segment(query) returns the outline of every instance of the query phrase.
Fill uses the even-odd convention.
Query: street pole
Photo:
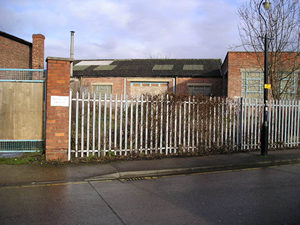
[[[265,33],[264,42],[264,49],[265,47],[264,56],[264,90],[263,94],[264,100],[263,122],[261,136],[261,155],[265,156],[268,155],[268,131],[269,125],[268,108],[267,104],[268,100],[268,88],[266,88],[266,84],[268,84],[268,41],[267,32]]]
[[[270,0],[267,0],[263,3],[263,0],[261,0],[258,10],[260,15],[264,21],[265,25],[264,47],[264,77],[263,92],[264,104],[263,117],[263,121],[261,133],[261,155],[263,156],[267,156],[268,154],[268,136],[269,124],[268,105],[267,107],[268,99],[268,89],[270,89],[270,85],[268,81],[268,45],[267,28],[267,24],[266,20],[262,14],[260,9],[262,4],[262,2],[265,9],[265,10],[269,10],[271,6]]]

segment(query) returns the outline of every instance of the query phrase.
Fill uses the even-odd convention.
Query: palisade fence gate
[[[44,85],[46,72],[42,69],[14,69],[0,68],[0,153],[21,152],[33,152],[43,150],[44,146],[44,104],[45,90]]]
[[[168,155],[169,154],[189,152],[205,152],[216,151],[223,152],[256,150],[260,148],[260,136],[263,114],[263,101],[256,99],[236,99],[191,97],[180,97],[173,95],[151,96],[138,96],[132,97],[121,95],[99,95],[88,93],[70,93],[69,152],[69,157],[81,157],[113,155],[128,155],[138,153],[148,154],[157,153]],[[299,134],[300,126],[300,101],[269,101],[268,105],[269,113],[269,146],[274,149],[283,148],[294,148],[299,146],[300,142]]]

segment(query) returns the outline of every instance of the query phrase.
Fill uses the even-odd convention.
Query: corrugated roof
[[[221,59],[124,59],[120,60],[106,59],[96,60],[74,60],[74,67],[73,76],[76,77],[142,77],[211,77],[221,77],[220,66],[221,68]],[[110,62],[110,66],[113,66],[114,68],[110,67],[110,70],[97,70],[97,65],[96,61],[103,62]],[[82,64],[83,61],[85,65],[89,64],[88,61],[94,62],[94,65],[91,65],[84,69],[76,69],[77,66]],[[152,69],[156,67],[154,66],[162,68],[168,68],[168,70],[158,69]],[[170,64],[172,67],[171,69]]]

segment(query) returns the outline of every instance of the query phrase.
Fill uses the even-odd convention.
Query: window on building
[[[212,89],[210,84],[188,84],[188,91],[190,95],[196,95],[211,96],[212,94]]]
[[[97,95],[101,94],[102,95],[106,94],[109,95],[112,93],[112,85],[108,84],[93,84],[92,87],[93,91],[92,89],[93,93],[95,93]]]
[[[262,98],[263,96],[263,73],[259,72],[243,72],[242,75],[242,97],[247,98]]]
[[[282,80],[280,84],[280,92],[284,94],[281,95],[281,99],[295,99],[297,92],[297,81],[296,76],[292,76],[294,77],[287,78]]]
[[[132,81],[131,84],[131,86],[146,87],[168,87],[168,82],[157,82],[155,81],[151,82],[153,81],[147,82],[142,82]]]
[[[262,72],[243,72],[242,75],[242,97],[247,98],[263,98],[264,73]],[[297,79],[296,72],[292,77],[285,79],[282,80],[280,84],[280,91],[285,93],[281,94],[281,99],[295,99],[297,92]]]
[[[168,92],[169,84],[168,82],[158,81],[132,81],[131,83],[131,87],[130,89],[131,95],[140,95],[144,94],[155,95],[162,94]]]

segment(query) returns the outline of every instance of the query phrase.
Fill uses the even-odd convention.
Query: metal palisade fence
[[[122,95],[96,95],[88,93],[71,93],[70,98],[69,157],[81,157],[113,155],[128,155],[137,153],[150,154],[156,153],[165,155],[189,152],[200,152],[204,153],[212,151],[227,152],[256,150],[260,148],[260,135],[263,113],[263,101],[256,99],[245,99],[211,98],[169,95],[153,96],[134,96],[130,97]],[[270,121],[269,128],[269,144],[272,149],[298,147],[300,143],[299,133],[300,125],[300,101],[269,101],[268,105]]]

